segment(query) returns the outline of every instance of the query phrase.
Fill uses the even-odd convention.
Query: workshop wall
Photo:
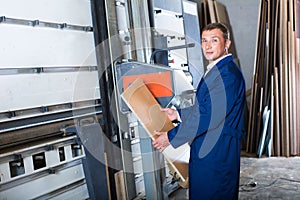
[[[243,72],[246,80],[246,86],[247,90],[251,89],[254,61],[256,38],[257,27],[259,6],[259,0],[244,1],[230,0],[216,0],[222,4],[226,7],[230,22],[232,30],[232,36],[235,42],[236,49],[238,58]]]

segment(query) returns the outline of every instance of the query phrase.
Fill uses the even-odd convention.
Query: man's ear
[[[225,48],[229,49],[231,44],[231,40],[227,39],[225,42]]]

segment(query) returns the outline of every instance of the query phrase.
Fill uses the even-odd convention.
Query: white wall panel
[[[0,16],[5,16],[11,18],[16,18],[32,20],[37,20],[50,22],[74,24],[75,25],[91,26],[92,24],[90,8],[90,0],[1,0],[0,12]]]
[[[166,34],[171,35],[169,34],[175,35],[180,37],[184,37],[184,34],[183,19],[175,16],[179,14],[177,13],[176,13],[164,10],[161,10],[161,12],[155,15],[155,26],[162,34]]]
[[[98,79],[98,71],[82,71],[80,72],[69,72],[51,73],[29,74],[0,75],[0,112],[3,112],[36,107],[51,105],[74,102],[75,101],[80,101],[96,99],[100,98]]]
[[[74,30],[27,26],[4,24],[0,23],[0,68],[40,67],[63,66],[96,66],[96,58],[94,50],[94,43],[93,32],[76,31]]]
[[[183,22],[183,18],[176,17],[177,13],[169,11],[163,10],[161,10],[161,12],[155,15],[155,25],[156,29],[159,33],[164,35],[167,36],[174,36],[174,38],[168,38],[168,47],[173,47],[183,45],[185,45],[185,41],[184,36],[185,36]],[[182,49],[172,50],[170,51],[169,60],[173,59],[175,63],[169,63],[169,66],[182,69],[182,64],[187,64],[187,59],[186,50],[187,49],[183,48]]]

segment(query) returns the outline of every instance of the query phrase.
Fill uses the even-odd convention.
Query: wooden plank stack
[[[300,23],[299,14],[300,0],[261,0],[260,5],[258,21],[257,34],[256,49],[252,87],[252,93],[250,105],[249,121],[246,150],[252,153],[257,153],[260,157],[262,152],[267,152],[267,156],[296,156],[300,155],[300,62]],[[263,120],[264,116],[264,109],[270,111],[268,116],[269,120]],[[267,129],[267,134],[264,134],[265,129]],[[259,145],[264,143],[264,147]]]

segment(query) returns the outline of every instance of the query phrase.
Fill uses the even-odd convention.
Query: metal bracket
[[[32,24],[32,26],[38,26],[39,24],[39,20],[35,20],[31,22]]]
[[[65,137],[66,136],[73,135],[73,134],[77,134],[78,132],[77,128],[75,127],[77,126],[66,126],[68,127],[64,127],[60,129],[63,133]]]
[[[5,22],[6,21],[6,17],[5,16],[1,16],[0,19],[0,23],[3,22]]]
[[[41,21],[37,19],[35,20],[20,19],[12,18],[8,18],[4,16],[1,16],[0,19],[0,23],[14,24],[19,25],[24,25],[36,27],[36,26],[52,28],[67,29],[80,31],[91,32],[93,31],[93,28],[90,26],[86,26],[72,25],[65,23],[57,23]]]

